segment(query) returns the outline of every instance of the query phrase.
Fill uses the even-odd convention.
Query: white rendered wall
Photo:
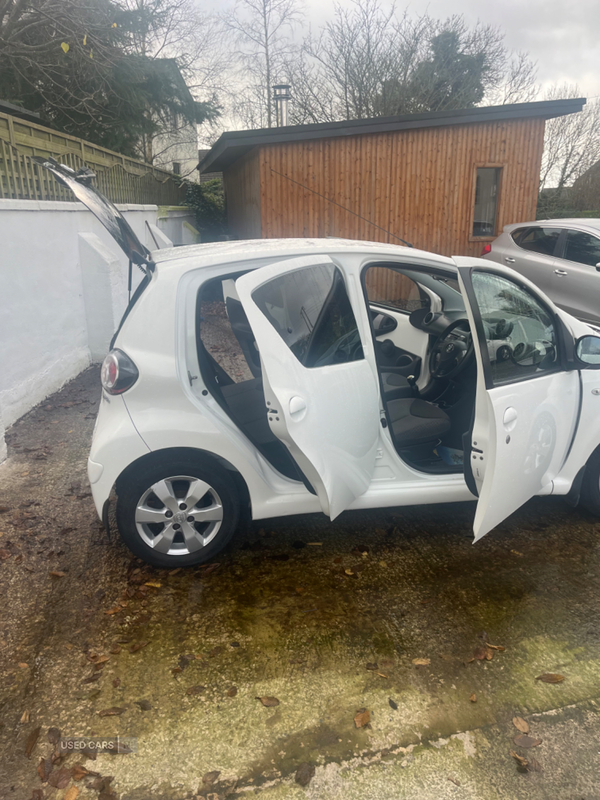
[[[108,349],[108,344],[126,306],[128,261],[116,243],[99,222],[78,202],[0,200],[0,462],[3,454],[3,430],[94,361],[101,361]],[[124,205],[119,207],[140,239],[150,249],[157,249],[145,224],[156,224],[156,206]],[[143,275],[134,265],[134,288]]]

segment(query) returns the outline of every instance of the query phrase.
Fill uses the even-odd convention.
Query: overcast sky
[[[408,9],[420,14],[427,8],[432,16],[444,18],[454,14],[463,14],[472,25],[477,21],[498,25],[505,31],[508,49],[524,50],[538,63],[538,79],[543,89],[557,82],[578,83],[584,97],[600,96],[600,0],[574,0],[570,3],[563,0],[499,0],[483,3],[479,0],[432,0],[426,5],[408,4]],[[333,0],[306,0],[307,16],[315,25],[320,24],[333,10]],[[407,6],[397,2],[397,8],[401,11]]]

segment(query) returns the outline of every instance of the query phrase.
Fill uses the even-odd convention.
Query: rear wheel
[[[203,461],[185,457],[172,458],[142,467],[124,481],[119,488],[116,511],[117,523],[121,537],[133,553],[154,566],[171,568],[196,565],[208,561],[226,546],[234,534],[240,519],[241,498],[235,483],[226,470]]]
[[[597,449],[590,458],[586,466],[580,493],[580,502],[582,506],[595,515],[600,516],[600,449]]]

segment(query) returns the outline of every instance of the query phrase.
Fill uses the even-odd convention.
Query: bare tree
[[[318,35],[309,35],[305,40],[301,55],[289,67],[293,80],[293,116],[300,121],[317,121],[372,117],[456,107],[530,100],[537,90],[535,83],[535,66],[527,55],[509,52],[504,43],[504,34],[498,27],[478,23],[470,28],[462,16],[456,15],[444,20],[437,20],[426,13],[419,16],[399,15],[394,6],[385,9],[378,0],[354,0],[349,4],[336,4],[333,19],[326,24]]]
[[[600,159],[600,100],[596,99],[587,103],[580,113],[558,117],[547,121],[539,189],[555,188],[559,191],[571,186],[575,180]],[[582,97],[578,85],[565,84],[552,87],[545,95],[544,99],[551,100]]]
[[[233,11],[225,17],[225,23],[239,47],[240,65],[238,76],[241,86],[245,88],[234,104],[234,112],[251,126],[273,126],[274,112],[271,91],[272,84],[287,77],[287,62],[295,48],[291,38],[295,27],[302,21],[303,13],[299,0],[237,0]]]

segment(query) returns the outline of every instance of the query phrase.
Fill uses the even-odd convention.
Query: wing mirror
[[[600,272],[600,262],[595,265],[596,271]]]
[[[587,367],[591,367],[600,368],[600,337],[592,335],[584,335],[577,340],[576,345],[576,355],[579,362]]]

